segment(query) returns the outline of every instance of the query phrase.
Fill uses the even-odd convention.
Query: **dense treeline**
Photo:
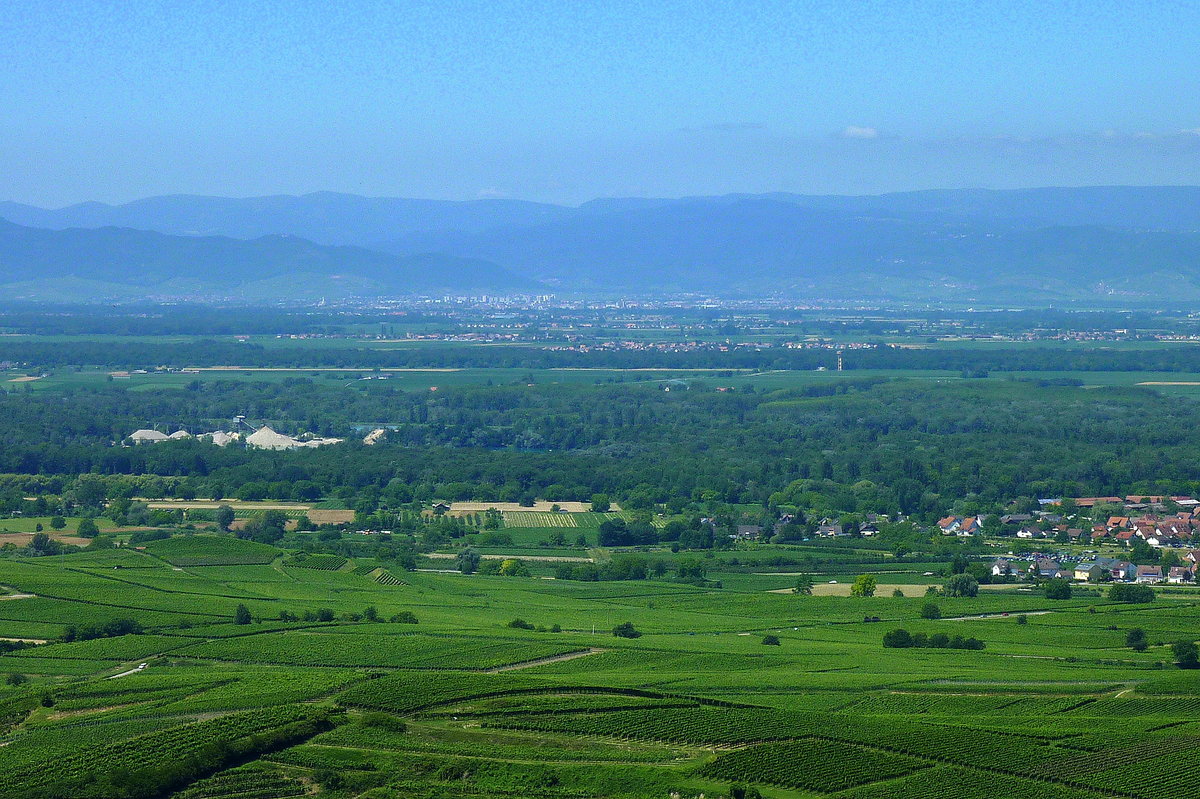
[[[27,364],[32,368],[60,368],[80,365],[113,369],[233,365],[247,367],[301,368],[334,367],[370,369],[377,368],[674,368],[811,370],[836,367],[837,353],[830,349],[739,348],[725,352],[717,348],[678,352],[650,350],[614,350],[566,351],[533,346],[483,347],[453,345],[391,349],[345,346],[316,347],[278,346],[200,339],[191,342],[101,341],[45,342],[47,341],[0,341],[0,361]],[[1024,347],[1002,348],[903,348],[880,346],[875,348],[846,350],[844,360],[845,369],[906,369],[968,371],[975,373],[997,371],[1200,371],[1200,352],[1188,347],[1127,349]]]
[[[514,501],[536,496],[556,501],[609,493],[630,507],[697,500],[797,505],[820,512],[907,512],[931,517],[948,509],[1025,497],[1192,493],[1200,489],[1200,420],[1195,404],[1137,389],[1094,390],[991,381],[933,384],[922,381],[861,382],[767,392],[663,391],[645,385],[472,387],[431,392],[404,392],[383,383],[345,387],[298,380],[285,383],[198,383],[181,392],[136,392],[120,387],[0,396],[0,472],[25,476],[0,484],[3,495],[19,503],[21,495],[72,493],[75,480],[53,475],[157,475],[126,488],[122,495],[238,496],[243,498],[313,499],[334,494],[365,510],[423,499]],[[350,437],[346,443],[312,450],[272,453],[187,440],[128,448],[115,443],[137,427],[209,429],[237,412],[288,430],[308,429]],[[385,442],[369,447],[357,442],[362,422],[393,426]]]

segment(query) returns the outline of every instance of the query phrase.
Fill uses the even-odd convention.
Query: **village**
[[[1022,556],[996,558],[990,574],[998,579],[1031,580],[1055,578],[1094,583],[1193,584],[1200,552],[1200,501],[1190,496],[1129,496],[1123,497],[1097,497],[1037,500],[1040,508],[1029,513],[1004,514],[989,524],[989,517],[946,516],[936,524],[942,535],[969,537],[990,533],[995,538],[1013,537],[1031,543],[1039,541],[1063,545],[1090,548],[1065,556],[1031,551]],[[1100,555],[1101,546],[1112,552],[1112,556]]]
[[[1003,514],[947,515],[929,527],[917,526],[932,536],[954,537],[984,547],[1009,549],[1005,556],[978,555],[991,564],[987,572],[995,583],[1061,579],[1085,583],[1121,583],[1189,585],[1195,583],[1200,554],[1200,501],[1190,496],[1131,496],[1123,497],[1096,497],[1036,500],[1037,509]],[[782,543],[789,541],[878,537],[887,524],[916,521],[908,517],[873,514],[813,519],[799,538],[794,533],[804,521],[803,512],[783,513],[773,525],[737,524],[727,535],[733,544]]]

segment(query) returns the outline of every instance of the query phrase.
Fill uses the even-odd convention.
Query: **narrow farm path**
[[[135,667],[128,670],[111,676],[107,679],[115,679],[128,676],[138,673],[144,669],[139,667]]]
[[[498,673],[524,669],[559,662],[567,661],[598,654],[608,650],[600,648],[593,648],[586,650],[573,652],[526,661],[488,669],[485,673]]]
[[[1048,610],[1037,610],[1035,611],[1015,611],[1008,613],[992,613],[960,616],[956,617],[943,618],[942,621],[957,621],[978,620],[995,619],[1016,616],[1014,615],[1037,616],[1050,614],[1056,611]]]

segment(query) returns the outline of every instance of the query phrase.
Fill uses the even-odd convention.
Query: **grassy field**
[[[122,549],[45,558],[0,558],[0,583],[25,597],[0,603],[0,637],[60,641],[0,655],[0,671],[31,680],[0,689],[0,796],[152,796],[122,792],[132,764],[176,758],[196,766],[168,787],[180,797],[370,797],[726,797],[737,782],[775,799],[1012,796],[1080,799],[1196,796],[1196,777],[1181,765],[1196,744],[1195,673],[1174,668],[1169,643],[1196,637],[1200,591],[1131,607],[1095,595],[1054,602],[1035,592],[999,588],[961,599],[937,598],[942,620],[921,619],[926,564],[898,564],[846,563],[851,575],[819,573],[819,596],[783,592],[796,578],[745,565],[746,552],[724,553],[707,561],[720,589],[664,581],[578,582],[538,578],[406,572],[396,566],[324,555],[297,558],[283,550],[225,536],[197,535],[152,542],[142,551]],[[881,636],[899,626],[915,634],[977,637],[986,649],[884,649]],[[69,627],[101,626],[121,618],[137,620],[142,633],[61,643]],[[879,597],[841,595],[856,569],[881,571]],[[1145,629],[1150,646],[1141,653],[1124,646],[1132,627]],[[544,525],[518,537],[525,546],[562,528]],[[631,621],[641,637],[614,637],[611,629]],[[605,559],[613,553],[575,548],[573,556]],[[225,750],[244,753],[235,758],[208,758]],[[234,623],[241,606],[250,623]]]
[[[860,369],[844,371],[767,371],[700,369],[695,370],[574,368],[548,369],[488,368],[436,369],[267,369],[208,368],[195,373],[172,372],[135,374],[113,380],[108,371],[86,370],[56,370],[32,381],[19,371],[0,373],[0,386],[10,391],[49,391],[67,388],[96,387],[113,382],[135,391],[180,390],[195,381],[228,380],[254,382],[279,382],[300,378],[349,387],[366,385],[364,378],[386,377],[388,384],[405,391],[474,385],[547,384],[590,384],[608,382],[638,382],[661,383],[681,380],[689,384],[767,390],[824,385],[850,379],[882,378],[933,381],[956,381],[964,379],[958,371],[897,369]],[[1041,380],[1062,378],[1075,379],[1089,387],[1136,386],[1174,396],[1200,397],[1200,372],[1098,371],[1065,371],[1007,372],[995,371],[986,380],[996,381],[1016,379]]]

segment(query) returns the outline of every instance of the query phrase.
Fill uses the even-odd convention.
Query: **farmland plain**
[[[37,559],[0,559],[0,584],[29,597],[0,603],[0,636],[60,641],[0,655],[0,670],[29,680],[0,692],[4,723],[0,786],[4,796],[281,797],[315,792],[329,797],[725,796],[740,783],[776,799],[955,796],[1180,797],[1197,791],[1192,770],[1163,767],[1162,752],[1196,749],[1195,673],[1174,669],[1166,642],[1193,635],[1200,613],[1200,594],[1187,590],[1149,605],[1114,604],[1098,594],[1057,602],[1014,588],[981,592],[979,598],[938,598],[944,620],[921,619],[925,596],[813,596],[769,591],[794,577],[760,578],[715,558],[709,576],[725,579],[722,589],[653,580],[605,583],[410,571],[385,584],[375,563],[342,558],[332,571],[278,548],[221,535],[193,535],[152,542],[146,546]],[[967,632],[956,617],[981,617],[968,624],[987,649],[884,649],[880,637],[895,626],[926,634]],[[69,642],[71,628],[135,619],[141,632]],[[933,584],[919,565],[892,564],[890,579],[907,587]],[[1134,625],[1147,631],[1152,645],[1143,653],[1126,648],[1125,633]],[[630,621],[640,637],[616,637],[611,630]],[[884,571],[879,564],[849,562],[849,567]],[[51,773],[40,767],[48,757],[62,765]],[[179,768],[154,770],[165,756]]]

